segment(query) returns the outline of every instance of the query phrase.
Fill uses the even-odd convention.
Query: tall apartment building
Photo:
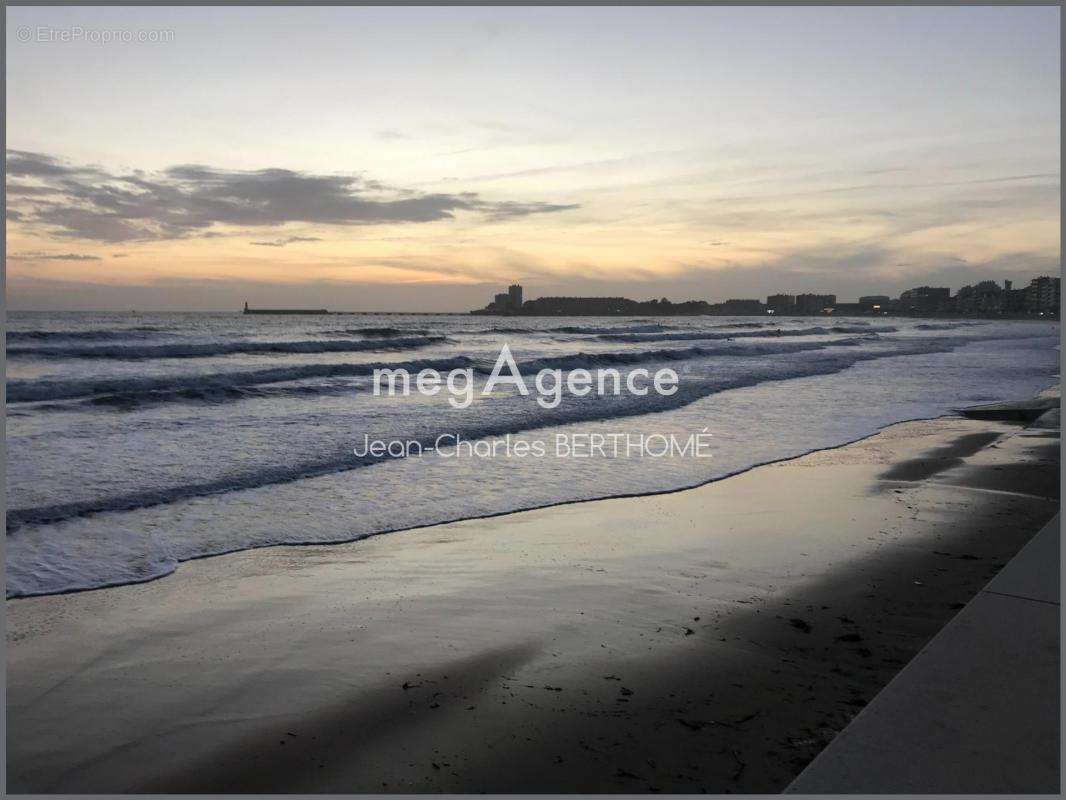
[[[892,301],[889,296],[879,295],[874,296],[861,296],[858,300],[858,304],[863,312],[874,311],[887,311]]]
[[[766,304],[768,310],[778,315],[794,313],[795,309],[795,296],[787,294],[776,294],[767,297]]]
[[[1030,285],[1026,288],[1025,307],[1028,312],[1058,312],[1061,298],[1060,291],[1061,279],[1058,277],[1042,276],[1031,280]]]
[[[832,294],[801,294],[796,296],[795,301],[795,309],[797,314],[818,314],[822,313],[827,309],[832,309],[836,304],[836,295]]]
[[[922,286],[902,292],[899,299],[900,310],[904,312],[930,312],[945,309],[950,301],[950,288]]]

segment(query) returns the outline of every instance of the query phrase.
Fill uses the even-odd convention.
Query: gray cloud
[[[430,222],[453,219],[459,211],[479,214],[492,221],[572,209],[577,205],[511,201],[493,202],[469,192],[421,194],[380,184],[357,175],[314,174],[274,168],[249,171],[227,170],[196,164],[174,166],[160,173],[108,172],[96,167],[72,165],[46,154],[9,150],[7,154],[8,175],[31,178],[51,191],[51,196],[24,197],[16,210],[23,222],[42,227],[59,236],[109,242],[164,240],[218,235],[213,226],[273,227],[293,222],[347,226]]]
[[[296,236],[289,236],[270,241],[256,241],[250,242],[251,245],[267,247],[283,247],[289,244],[304,242],[317,242],[323,240],[318,237]]]
[[[6,167],[8,176],[49,178],[64,177],[79,175],[99,174],[95,168],[89,167],[77,167],[65,164],[58,159],[49,155],[12,149],[7,149]]]
[[[85,254],[67,253],[49,253],[41,251],[15,253],[7,257],[8,260],[31,261],[96,261],[101,260],[99,256]]]
[[[52,187],[8,182],[6,186],[6,192],[8,196],[39,196],[56,194],[57,190]]]

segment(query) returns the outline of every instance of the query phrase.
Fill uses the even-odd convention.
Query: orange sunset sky
[[[1059,8],[669,8],[183,8],[8,8],[7,292],[9,309],[235,309],[242,303],[322,306],[335,310],[463,310],[483,305],[503,285],[518,280],[529,297],[551,293],[718,300],[787,291],[828,291],[847,299],[929,283],[954,287],[987,278],[1020,280],[1059,271]],[[50,31],[167,31],[166,42],[52,41]]]

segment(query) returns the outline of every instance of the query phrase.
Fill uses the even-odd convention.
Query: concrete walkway
[[[1060,790],[1060,535],[1057,515],[869,704],[785,790],[789,793],[1027,793],[1058,794]]]

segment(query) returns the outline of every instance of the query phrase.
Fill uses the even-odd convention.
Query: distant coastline
[[[948,287],[922,286],[903,291],[897,299],[886,295],[861,296],[857,302],[840,302],[834,293],[775,294],[768,296],[765,303],[757,299],[730,299],[714,304],[704,300],[691,300],[675,303],[666,298],[642,301],[621,297],[568,297],[552,296],[523,301],[523,286],[514,283],[484,307],[468,312],[477,316],[741,316],[766,317],[890,316],[946,318],[1023,319],[1058,319],[1061,300],[1061,281],[1059,277],[1041,276],[1032,279],[1027,287],[1015,289],[1011,280],[1004,280],[1002,287],[990,279],[962,287],[953,295]]]

